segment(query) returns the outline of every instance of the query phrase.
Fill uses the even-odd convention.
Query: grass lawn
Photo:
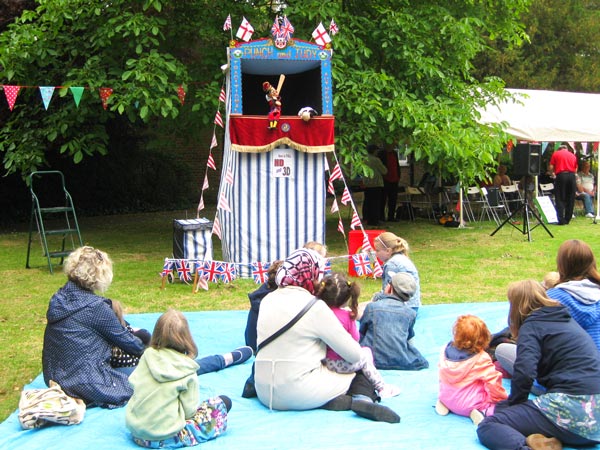
[[[576,238],[586,240],[595,251],[600,244],[600,225],[578,216],[568,227],[549,226],[554,238],[550,237],[542,227],[532,230],[532,243],[518,230],[507,224],[492,237],[490,233],[497,228],[492,222],[474,223],[463,229],[444,228],[425,219],[419,219],[415,222],[386,223],[380,227],[406,238],[411,246],[411,256],[420,272],[423,304],[504,301],[507,284],[511,281],[526,278],[542,279],[546,272],[555,269],[555,257],[558,246],[566,239]],[[186,211],[80,218],[80,229],[85,243],[107,251],[114,261],[114,281],[106,296],[122,301],[128,313],[161,312],[171,307],[186,311],[248,309],[247,293],[257,288],[251,279],[239,279],[229,284],[210,284],[210,290],[192,294],[191,286],[176,282],[161,290],[160,274],[164,258],[172,255],[172,220],[186,217]],[[12,230],[0,231],[0,274],[2,282],[0,307],[0,421],[16,409],[21,389],[41,372],[41,354],[47,304],[51,296],[66,280],[58,266],[53,276],[49,272],[38,241],[34,243],[30,269],[25,269],[28,233],[28,224],[23,224]],[[337,216],[327,216],[327,243],[330,256],[347,255],[347,246],[343,236],[337,230]],[[361,280],[362,299],[366,300],[381,287],[380,280]],[[334,260],[333,270],[347,271],[347,262],[341,258]],[[214,236],[215,260],[221,257],[219,241]],[[206,212],[206,217],[213,219],[214,213]],[[196,213],[187,213],[192,218]]]

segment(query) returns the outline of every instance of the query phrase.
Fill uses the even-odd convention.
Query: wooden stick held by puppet
[[[270,109],[268,114],[269,124],[268,129],[276,129],[278,121],[280,117],[281,113],[281,102],[280,91],[282,87],[285,80],[285,75],[281,74],[279,80],[278,85],[276,90],[267,80],[263,84],[263,90],[266,95],[266,99],[269,104]]]

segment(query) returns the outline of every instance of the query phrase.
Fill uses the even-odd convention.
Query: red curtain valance
[[[297,116],[281,116],[276,129],[268,129],[269,121],[267,116],[257,116],[229,115],[229,129],[232,150],[243,152],[252,152],[256,153],[269,151],[280,145],[286,145],[299,151],[310,153],[330,152],[334,150],[334,116],[322,116],[314,117],[306,122]]]

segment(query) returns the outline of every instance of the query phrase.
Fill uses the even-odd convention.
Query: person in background
[[[463,315],[458,317],[453,327],[453,340],[444,347],[441,353],[439,363],[439,396],[435,408],[437,413],[441,415],[447,415],[449,411],[462,416],[469,416],[476,426],[487,416],[492,415],[498,402],[506,399],[508,395],[502,384],[502,373],[497,370],[486,350],[491,340],[491,333],[483,320],[473,315]]]
[[[552,154],[548,168],[555,176],[554,188],[555,198],[555,205],[557,213],[558,225],[568,225],[573,216],[574,202],[577,189],[576,184],[577,160],[576,156],[570,151],[566,145],[560,145],[558,149]]]
[[[394,275],[384,290],[384,296],[375,301],[370,302],[366,307],[360,321],[360,345],[371,348],[374,358],[375,367],[381,370],[421,370],[429,367],[429,363],[413,344],[416,313],[413,308],[408,307],[407,303],[416,290],[416,282],[412,275],[406,272],[399,272]]]
[[[487,416],[478,426],[477,434],[480,441],[486,448],[506,450],[537,449],[561,450],[563,444],[570,446],[588,446],[600,443],[600,407],[600,354],[589,335],[572,319],[566,307],[548,297],[543,287],[535,280],[525,280],[512,283],[508,286],[507,296],[510,304],[509,319],[511,334],[516,337],[518,350],[508,399],[497,404],[493,416]],[[529,396],[535,378],[546,388],[546,392],[530,401]]]
[[[367,225],[373,227],[379,226],[384,185],[383,176],[387,174],[387,168],[376,155],[379,146],[370,143],[367,147],[367,155],[366,166],[371,170],[372,174],[363,178],[363,183],[365,187],[364,194],[363,209],[362,207],[363,219]]]
[[[497,172],[493,179],[493,186],[499,188],[502,186],[509,186],[513,183],[510,178],[507,174],[507,166],[500,164],[498,167]]]
[[[385,143],[383,150],[378,155],[387,169],[387,173],[383,177],[383,193],[380,218],[383,221],[393,222],[398,220],[396,217],[396,209],[400,177],[400,168],[397,151],[394,144]],[[386,213],[386,204],[387,206],[387,216]]]
[[[136,445],[148,448],[173,448],[194,446],[218,437],[226,431],[228,422],[228,412],[231,407],[231,400],[225,396],[215,396],[200,403],[197,371],[199,367],[195,359],[199,350],[193,339],[186,317],[179,311],[171,309],[160,316],[152,333],[151,346],[144,352],[138,365],[129,379],[134,392],[125,409],[126,424]]]
[[[581,163],[581,170],[577,173],[576,182],[577,189],[576,194],[576,199],[583,201],[586,217],[590,218],[594,218],[595,214],[593,205],[593,201],[596,194],[596,185],[594,176],[590,172],[590,162],[586,160]]]
[[[331,309],[349,334],[358,342],[360,337],[356,322],[358,299],[360,295],[360,286],[355,282],[350,282],[343,273],[334,273],[324,277],[315,296],[324,301]],[[374,365],[372,350],[366,346],[362,348],[364,355],[360,362],[352,364],[346,361],[332,349],[328,347],[326,356],[323,362],[330,370],[339,373],[354,373],[361,370],[367,378],[373,385],[381,398],[394,397],[400,393],[400,388],[394,385],[385,383],[380,373]]]

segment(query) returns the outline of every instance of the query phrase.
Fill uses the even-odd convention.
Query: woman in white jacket
[[[361,372],[354,374],[340,374],[329,370],[322,363],[328,346],[350,363],[359,362],[363,353],[360,346],[344,329],[329,307],[319,299],[291,328],[258,352],[255,363],[255,385],[258,398],[264,405],[276,410],[305,410],[323,407],[332,410],[352,410],[364,417],[374,420],[396,423],[400,421],[400,417],[390,409],[374,402],[378,398],[372,385]],[[295,317],[314,297],[315,291],[323,275],[324,259],[311,249],[298,249],[290,255],[279,270],[276,279],[279,287],[263,299],[257,327],[259,345]]]

